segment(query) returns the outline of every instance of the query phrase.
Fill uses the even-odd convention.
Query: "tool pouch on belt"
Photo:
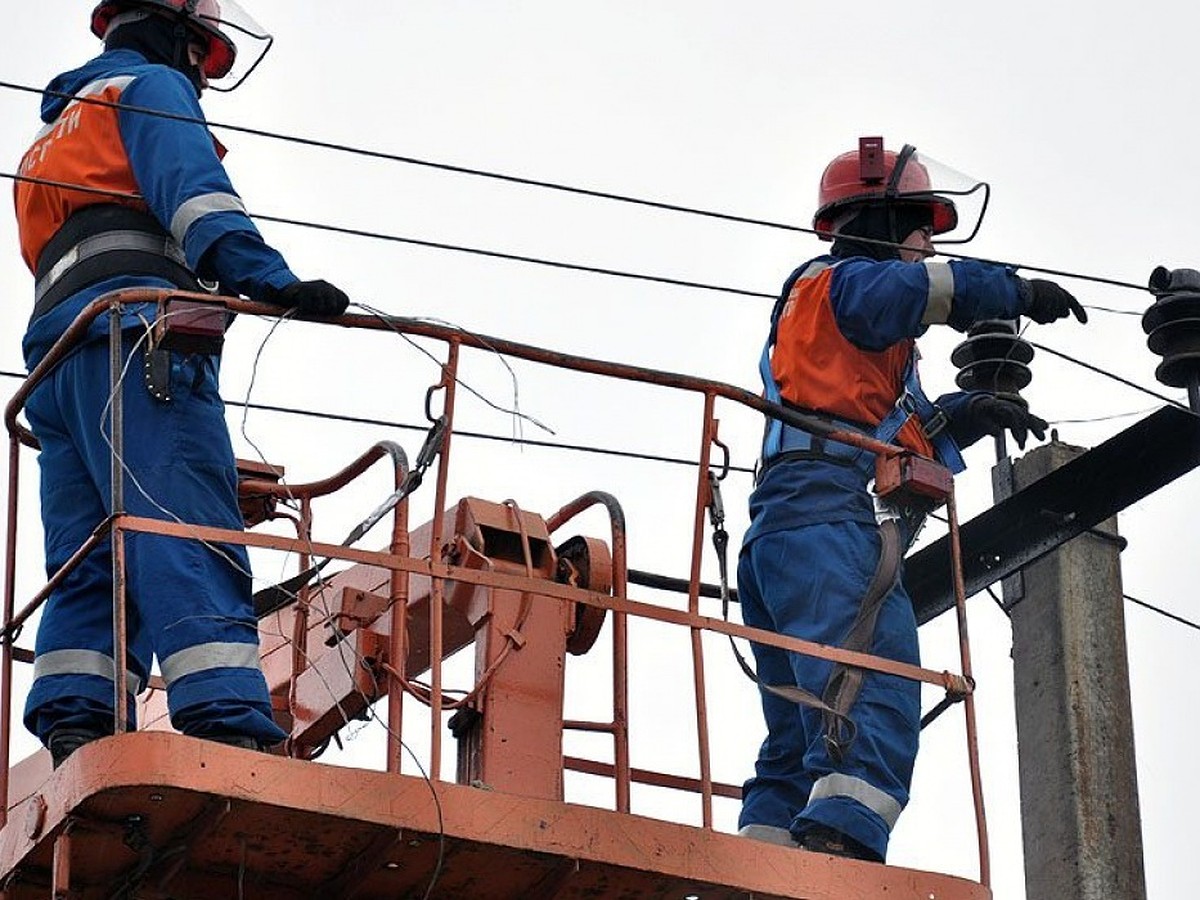
[[[143,374],[147,389],[154,398],[162,402],[170,402],[171,353],[175,352],[186,354],[219,355],[223,346],[224,334],[229,314],[222,303],[168,296],[159,303],[146,351]]]
[[[889,515],[899,518],[904,524],[902,545],[905,551],[913,543],[930,513],[945,504],[952,490],[953,478],[950,469],[935,461],[910,452],[891,455],[878,454],[874,461],[875,475],[871,488],[875,500],[877,517],[881,521]]]

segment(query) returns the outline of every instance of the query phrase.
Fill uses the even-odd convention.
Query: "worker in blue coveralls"
[[[1052,281],[1022,279],[1007,267],[968,259],[933,262],[932,235],[975,235],[985,202],[972,229],[959,207],[975,202],[985,188],[905,147],[899,152],[884,150],[882,138],[863,138],[858,149],[834,158],[822,176],[814,228],[833,248],[792,272],[774,309],[761,367],[767,398],[841,426],[896,443],[958,471],[964,467],[958,450],[987,434],[1011,432],[1022,448],[1030,432],[1043,439],[1046,422],[1031,413],[1019,398],[978,392],[948,394],[931,404],[916,379],[914,339],[935,323],[962,331],[978,320],[1028,318],[1046,324],[1073,313],[1082,323],[1087,315],[1073,296]],[[767,732],[752,777],[746,782],[739,827],[744,836],[872,861],[884,861],[892,827],[907,802],[919,735],[920,693],[917,681],[867,672],[849,706],[831,719],[827,706],[834,667],[825,661],[754,643],[760,685],[800,687],[815,703],[798,703],[763,686],[761,693]],[[829,645],[843,645],[882,566],[884,532],[870,488],[875,456],[768,419],[761,464],[739,562],[738,583],[743,619],[749,626]],[[914,665],[920,663],[914,610],[897,575],[900,553],[894,564],[878,591],[874,631],[861,643],[864,651]],[[900,552],[911,538],[912,522],[901,522]]]
[[[349,305],[345,293],[325,281],[300,281],[253,225],[220,160],[224,150],[209,132],[197,101],[210,79],[228,84],[259,62],[271,39],[231,0],[114,0],[95,7],[90,28],[105,43],[102,55],[52,80],[43,97],[41,130],[22,161],[14,197],[23,257],[35,277],[35,303],[22,348],[31,370],[89,301],[118,288],[201,288],[200,281],[220,283],[221,290],[317,316],[339,315]],[[154,653],[166,684],[172,724],[183,733],[252,749],[277,744],[287,736],[275,723],[259,656],[248,559],[244,547],[138,534],[128,536],[128,706],[147,680]],[[171,352],[168,384],[153,396],[143,381],[146,325],[155,308],[126,306],[121,320],[128,368],[122,384],[127,513],[232,529],[243,528],[236,495],[236,467],[218,388],[217,354]],[[100,316],[78,348],[31,394],[25,413],[40,444],[41,492],[47,573],[53,575],[111,512],[110,448],[103,423],[110,398],[106,316]],[[56,766],[82,744],[113,732],[115,719],[111,551],[105,541],[49,596],[38,631],[33,682],[25,709],[25,725],[48,747]],[[262,43],[257,59],[240,58],[233,33]]]

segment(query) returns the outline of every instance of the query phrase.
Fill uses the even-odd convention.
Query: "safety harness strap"
[[[195,291],[201,288],[179,245],[149,213],[113,204],[100,204],[84,208],[70,217],[47,244],[39,257],[35,285],[35,301],[31,321],[47,313],[69,297],[92,284],[115,276],[132,274],[160,277],[182,289]]]
[[[961,453],[946,428],[947,420],[945,413],[927,398],[918,378],[914,353],[909,356],[903,378],[903,390],[892,409],[872,432],[866,432],[862,425],[822,414],[818,411],[805,411],[840,429],[864,433],[886,443],[891,443],[910,416],[916,416],[933,446],[939,461],[956,474],[966,469]],[[782,458],[812,458],[860,465],[869,479],[873,471],[874,457],[849,445],[827,440],[768,416],[764,433],[762,456],[763,471]],[[769,332],[760,357],[759,370],[764,389],[764,398],[772,403],[785,404],[771,368],[771,357],[777,341],[779,321],[793,286],[803,278],[810,278],[829,267],[828,263],[814,262],[796,270],[788,280],[773,310]]]
[[[948,420],[943,410],[931,402],[925,394],[917,375],[915,353],[910,355],[904,373],[904,389],[892,409],[875,430],[874,437],[891,444],[908,418],[915,415],[934,448],[937,460],[951,470],[952,474],[958,474],[966,468],[961,452],[947,430]]]
[[[884,601],[895,585],[899,575],[902,553],[902,544],[896,519],[888,519],[879,525],[881,548],[875,571],[863,597],[856,617],[840,646],[844,649],[864,653],[871,652],[878,615]],[[834,665],[822,698],[829,710],[823,713],[826,743],[832,758],[841,761],[856,736],[854,729],[844,729],[844,723],[850,721],[849,712],[858,697],[866,672],[860,667],[839,663]]]
[[[866,672],[861,668],[842,664],[835,665],[821,698],[797,686],[765,686],[738,653],[739,666],[765,691],[822,712],[827,749],[835,762],[843,759],[856,737],[856,728],[848,713],[859,695]],[[960,452],[947,430],[945,413],[927,398],[918,380],[915,349],[906,361],[902,392],[891,410],[869,435],[880,441],[891,444],[910,417],[917,416],[940,461],[955,474],[966,468]],[[852,465],[860,469],[868,480],[874,476],[875,455],[839,442],[827,440],[769,417],[765,427],[760,475],[773,464],[787,459],[812,458]],[[869,652],[874,642],[874,634],[880,608],[897,581],[904,549],[897,520],[890,518],[880,523],[881,553],[855,619],[841,647],[858,652]],[[771,365],[771,356],[777,340],[779,321],[795,282],[824,270],[826,263],[801,267],[788,279],[772,313],[771,327],[760,358],[759,368],[767,401],[783,403]],[[858,424],[823,416],[830,424],[844,430],[868,433]]]
[[[821,697],[795,684],[773,685],[763,682],[741,653],[732,635],[728,635],[731,648],[741,671],[763,691],[793,703],[819,710],[829,719],[837,721],[839,733],[848,735],[851,742],[856,731],[855,723],[847,716],[827,704]],[[728,583],[728,534],[724,527],[724,511],[720,488],[720,478],[710,471],[709,476],[710,491],[709,514],[713,530],[712,538],[718,561],[723,620],[728,621],[730,594]]]

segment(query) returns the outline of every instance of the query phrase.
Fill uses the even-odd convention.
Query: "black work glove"
[[[335,316],[344,313],[350,302],[348,296],[340,289],[324,280],[296,281],[281,289],[270,289],[263,298],[266,302],[296,309],[302,313],[320,316]]]
[[[1020,449],[1024,449],[1027,438],[1030,431],[1039,440],[1044,440],[1048,422],[1029,412],[1022,402],[998,395],[981,395],[971,400],[965,414],[971,425],[978,430],[994,436],[1002,434],[1006,429],[1011,432]]]
[[[1047,324],[1072,314],[1082,323],[1087,323],[1087,314],[1076,298],[1056,283],[1041,279],[1020,279],[1019,291],[1022,303],[1022,313],[1039,324]]]

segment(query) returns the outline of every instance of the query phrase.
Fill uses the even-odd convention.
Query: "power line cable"
[[[552,268],[607,276],[754,298],[773,300],[777,299],[776,293],[753,290],[737,287],[590,265],[489,249],[448,243],[308,220],[251,212],[246,214],[254,220],[307,228],[326,232],[427,248],[443,250]],[[125,200],[141,200],[138,195],[0,171],[0,178],[69,190],[75,190]],[[891,242],[856,237],[862,242],[893,246]],[[1090,276],[1076,275],[1071,277],[1095,281],[1100,279]],[[976,258],[942,252],[945,255],[963,259]],[[1117,312],[1108,308],[1092,307],[1107,312]]]
[[[457,435],[479,440],[512,442],[528,446],[588,453],[694,467],[698,464],[695,460],[581,444],[547,441],[470,431],[455,431]],[[425,432],[426,426],[381,419],[269,404],[247,404],[227,399],[225,404],[285,414],[306,416],[355,424],[373,425]],[[1036,342],[1028,341],[1032,346],[1092,372],[1109,378],[1187,412],[1191,412],[1189,407],[1177,400],[1147,388],[1112,372]],[[1145,410],[1081,419],[1056,420],[1053,424],[1100,422],[1139,414]],[[0,376],[21,379],[25,378],[24,374],[0,370]],[[733,465],[731,471],[752,474],[753,468]]]
[[[1147,394],[1186,412],[1192,412],[1188,406],[1178,401],[1136,383],[1112,372],[1086,362],[1063,352],[1033,341],[1027,341],[1031,346],[1084,368],[1095,373],[1102,375],[1134,389]]]
[[[591,445],[549,441],[482,432],[455,429],[454,436],[493,442],[512,443],[533,447],[585,453],[651,462],[656,462],[693,468],[699,466],[699,460]],[[425,433],[429,426],[384,419],[262,403],[248,403],[243,401],[224,399],[227,406],[355,424],[385,427]],[[26,374],[0,370],[0,377],[4,377],[25,380]],[[730,465],[730,471],[746,474],[753,474],[753,467]]]
[[[732,222],[820,236],[814,228],[685,205],[635,197],[630,195],[573,186],[561,183],[429,160],[356,146],[226,123],[91,97],[76,97],[70,93],[0,80],[0,88],[49,96],[178,121],[317,148],[538,188]],[[948,258],[969,260],[973,259],[1018,269],[1144,291],[1149,290],[1147,286],[1116,279],[1027,264],[1020,264],[986,259],[939,249],[939,253]],[[584,269],[602,274],[621,274],[613,271]],[[747,292],[734,289],[730,292],[761,296],[756,292]],[[1107,312],[1127,312],[1103,307],[1095,307]],[[502,256],[535,263],[545,261]],[[895,246],[894,242],[876,242],[880,243]],[[704,286],[708,289],[724,289]],[[451,246],[446,249],[461,249]]]
[[[1153,612],[1184,625],[1193,629],[1200,630],[1200,624],[1187,619],[1127,594],[1123,594],[1124,599]]]
[[[1048,421],[1048,425],[1081,424],[1088,424],[1104,422],[1148,414],[1159,408],[1158,406],[1152,406],[1126,412],[1098,416],[1074,418],[1061,418]]]
[[[717,292],[774,300],[778,294],[734,287],[635,272],[548,259],[539,257],[471,247],[360,229],[263,214],[249,214],[256,220],[316,229],[341,234],[407,244],[421,247],[446,250],[555,268]]]
[[[806,233],[815,233],[810,229],[792,224],[636,197],[630,195],[573,186],[561,183],[424,159],[395,153],[211,120],[110,101],[95,97],[76,98],[73,94],[0,80],[0,88],[71,100],[189,123],[316,148],[432,169],[595,198],[712,218],[727,221]]]
[[[774,300],[776,294],[708,283],[588,265],[507,252],[447,243],[299,219],[248,212],[248,216],[255,220],[308,228],[333,233],[442,250],[562,269],[716,292]],[[138,195],[25,176],[14,173],[0,172],[0,178],[69,190],[79,190],[123,200],[141,200]]]

